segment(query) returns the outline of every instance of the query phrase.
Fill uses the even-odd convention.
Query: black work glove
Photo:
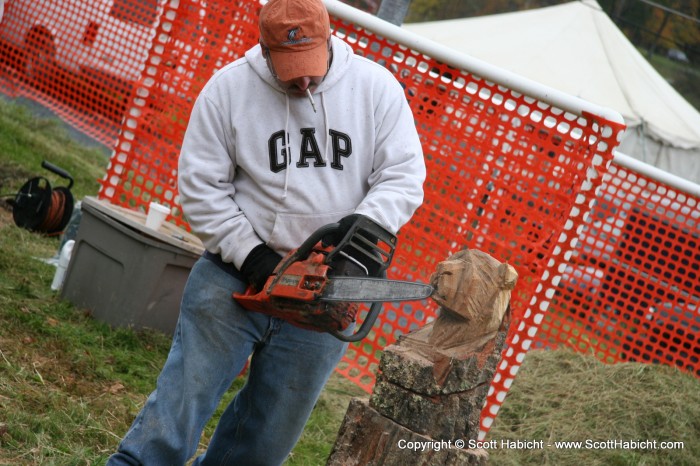
[[[241,272],[252,286],[258,291],[262,290],[268,278],[273,272],[282,259],[281,255],[277,253],[265,244],[260,244],[253,249],[248,255],[241,266]]]
[[[322,240],[323,244],[327,246],[337,246],[345,236],[352,226],[359,218],[366,217],[361,214],[352,214],[342,218],[338,223],[340,228],[332,232],[325,235]]]
[[[378,276],[379,268],[377,260],[372,257],[371,247],[364,245],[355,238],[354,243],[344,245],[340,254],[336,254],[330,264],[333,271],[333,275],[361,276],[365,275]],[[363,227],[355,233],[371,243],[378,244],[379,238],[366,229],[371,225],[371,230],[378,225],[370,218],[361,214],[351,214],[341,219],[338,223],[338,228],[334,231],[324,236],[322,241],[325,246],[338,246],[351,229],[356,223],[361,222]]]

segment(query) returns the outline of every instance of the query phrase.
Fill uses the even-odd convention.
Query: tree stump
[[[440,305],[438,318],[420,329],[403,336],[394,344],[384,349],[375,386],[369,400],[352,399],[335,444],[326,466],[431,465],[485,465],[489,456],[485,450],[476,447],[479,433],[480,413],[503,350],[510,321],[510,294],[518,278],[515,269],[478,250],[463,250],[440,263],[430,280],[435,290],[431,297]]]

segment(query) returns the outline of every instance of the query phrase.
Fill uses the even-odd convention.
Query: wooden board
[[[115,205],[88,195],[82,202],[109,216],[131,228],[151,237],[178,248],[200,255],[204,252],[204,246],[199,238],[183,229],[167,221],[157,230],[145,227],[146,218],[146,214],[142,212]]]

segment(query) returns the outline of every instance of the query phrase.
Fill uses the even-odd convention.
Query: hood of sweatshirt
[[[354,53],[350,46],[338,38],[331,36],[332,58],[332,65],[321,83],[313,89],[313,94],[321,93],[328,89],[338,82],[350,66],[351,60]],[[281,88],[278,81],[272,74],[262,53],[260,44],[248,50],[245,54],[246,59],[251,67],[260,78],[280,93],[285,93],[285,90]]]

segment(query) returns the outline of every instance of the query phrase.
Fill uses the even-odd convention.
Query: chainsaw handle
[[[330,223],[319,228],[300,245],[295,254],[293,254],[294,261],[306,259],[310,254],[318,242],[322,240],[324,236],[337,230],[341,227],[339,223]]]
[[[361,219],[355,222],[338,245],[328,253],[327,262],[329,262],[347,246],[355,247],[358,253],[363,253],[364,257],[376,262],[376,276],[383,275],[391,262],[396,244],[396,237],[372,221],[365,219]],[[341,227],[340,223],[335,222],[321,226],[314,232],[291,254],[280,264],[279,270],[283,271],[294,262],[307,259],[316,245],[328,234],[338,231]],[[375,237],[375,243],[356,233],[360,230]],[[376,243],[380,243],[386,246],[387,251],[379,247]]]
[[[369,276],[380,277],[388,268],[392,260],[397,240],[395,236],[377,223],[368,217],[360,215],[345,233],[344,237],[340,241],[328,254],[326,261],[331,264],[337,256],[352,256],[366,267],[366,271]]]
[[[285,257],[275,269],[275,273],[276,275],[269,285],[268,290],[272,289],[277,284],[278,280],[282,277],[283,273],[289,266],[295,262],[307,259],[316,245],[325,235],[334,231],[340,227],[339,223],[332,223],[321,227],[313,233],[294,251]]]
[[[358,331],[350,335],[345,335],[337,330],[329,331],[330,334],[339,340],[352,343],[359,341],[365,338],[372,328],[380,312],[381,312],[383,303],[379,302],[374,302],[371,306],[369,311],[362,323]]]

